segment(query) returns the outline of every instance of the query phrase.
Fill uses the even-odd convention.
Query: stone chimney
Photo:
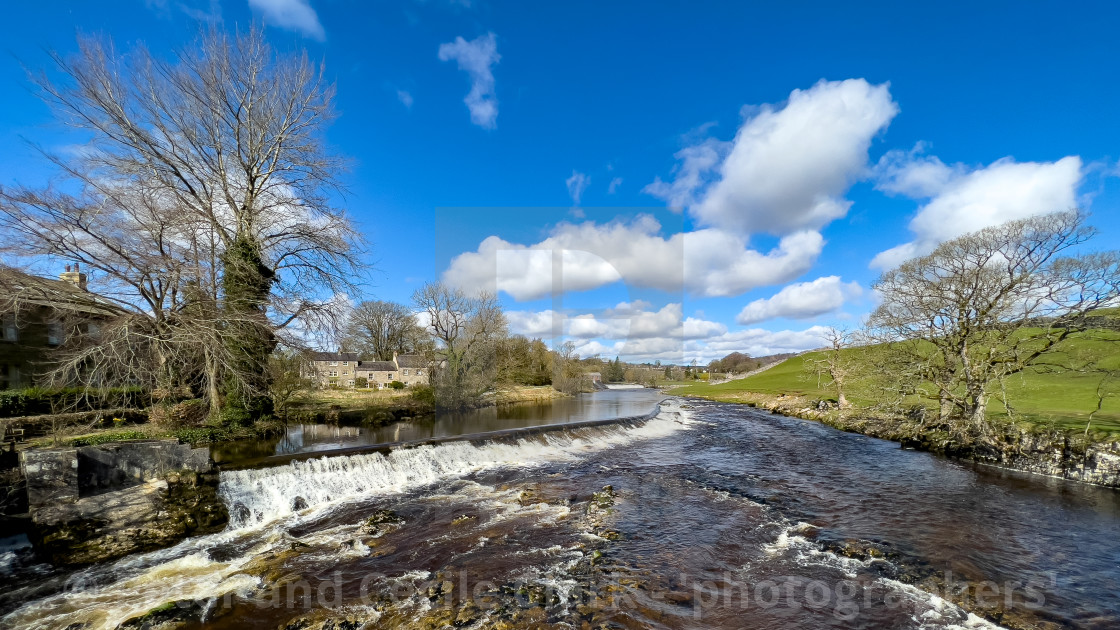
[[[86,274],[80,272],[79,265],[80,264],[76,263],[72,266],[67,264],[64,272],[60,274],[59,279],[61,281],[70,283],[83,290],[87,290],[87,278]]]

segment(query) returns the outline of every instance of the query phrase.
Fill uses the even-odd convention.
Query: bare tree
[[[870,318],[870,326],[897,353],[902,353],[919,379],[933,385],[942,423],[958,418],[965,420],[964,429],[983,434],[987,431],[986,414],[991,388],[1006,376],[1026,370],[1084,328],[1087,314],[1115,303],[1120,295],[1120,252],[1073,253],[1096,233],[1078,212],[1070,211],[1008,222],[942,243],[930,254],[903,263],[899,268],[884,273],[875,286],[883,301]]]
[[[491,293],[469,296],[460,290],[438,282],[429,282],[414,293],[413,302],[427,322],[427,330],[436,342],[433,360],[434,366],[432,382],[436,391],[437,405],[443,408],[452,409],[468,406],[494,385],[497,377],[497,345],[508,336],[508,324],[495,295]]]
[[[362,302],[348,315],[344,333],[345,344],[350,351],[356,351],[364,355],[370,355],[379,360],[391,360],[394,353],[403,354],[423,351],[426,333],[417,321],[415,313],[406,305],[387,301],[377,300]]]
[[[130,310],[134,323],[119,330],[122,349],[136,335],[153,350],[153,380],[161,386],[177,379],[171,358],[189,356],[200,361],[212,407],[221,401],[248,414],[269,412],[267,360],[277,342],[299,343],[298,336],[285,333],[293,323],[311,320],[321,324],[336,317],[334,295],[348,291],[359,272],[353,254],[360,241],[345,213],[330,202],[343,161],[326,147],[322,132],[333,117],[333,87],[324,80],[322,68],[303,55],[281,55],[270,48],[257,28],[232,37],[215,30],[168,61],[154,57],[142,46],[122,56],[108,42],[83,36],[76,56],[53,55],[58,83],[44,73],[33,76],[41,94],[62,121],[90,137],[89,146],[73,155],[44,154],[68,181],[66,189],[18,187],[0,190],[0,222],[3,251],[21,257],[52,256],[81,263],[104,279],[107,294]]]
[[[852,345],[852,334],[846,330],[829,327],[824,335],[827,345],[819,358],[812,359],[808,362],[808,366],[817,376],[819,386],[822,377],[827,376],[829,380],[829,385],[835,388],[837,397],[837,404],[842,410],[851,406],[846,396],[846,384],[850,376],[855,370],[849,355],[845,350]]]

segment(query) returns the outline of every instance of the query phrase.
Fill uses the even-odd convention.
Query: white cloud
[[[922,155],[920,145],[914,152],[893,151],[884,156],[877,167],[878,188],[890,193],[902,194],[917,199],[929,199],[908,225],[915,239],[879,253],[870,263],[873,268],[890,269],[910,258],[930,253],[940,242],[974,231],[1011,220],[1070,209],[1077,205],[1077,191],[1082,178],[1082,162],[1078,156],[1069,156],[1054,162],[1016,162],[1010,158],[1001,159],[986,167],[970,169],[962,165],[947,166],[937,158]]]
[[[401,89],[397,89],[396,93],[398,100],[407,108],[411,108],[414,101],[413,97],[409,91]]]
[[[552,335],[558,329],[565,337],[580,340],[598,339],[627,340],[669,338],[678,340],[703,338],[724,333],[728,330],[724,324],[692,317],[684,318],[681,303],[671,303],[654,312],[648,304],[639,302],[632,304],[622,303],[615,307],[596,313],[557,313],[551,310],[539,311],[511,311],[506,314],[513,332],[532,337]]]
[[[619,186],[622,184],[623,178],[619,177],[614,177],[610,182],[608,186],[608,194],[615,194]]]
[[[663,337],[611,341],[595,339],[577,343],[576,351],[582,356],[597,355],[608,358],[620,356],[629,361],[661,361],[686,364],[694,360],[702,365],[733,352],[744,352],[754,356],[799,352],[823,347],[828,329],[822,326],[813,326],[804,330],[792,330],[772,331],[761,329],[748,329],[712,335],[703,339],[683,340],[677,338]]]
[[[586,189],[590,182],[590,177],[583,173],[573,170],[571,177],[567,178],[565,181],[569,194],[575,206],[579,206],[582,194]]]
[[[671,183],[666,183],[656,176],[654,181],[643,188],[643,192],[665,200],[671,209],[677,212],[697,202],[695,195],[715,178],[714,173],[732,146],[732,143],[710,138],[698,144],[683,148],[674,155],[680,162],[674,169],[675,177]]]
[[[272,25],[301,33],[305,36],[320,41],[325,41],[325,32],[314,9],[309,5],[309,0],[248,0],[250,7],[260,11],[265,22]]]
[[[781,353],[798,352],[823,347],[829,328],[822,326],[813,326],[801,331],[788,330],[772,331],[757,328],[736,331],[690,344],[686,351],[711,359],[718,358],[735,351],[748,353],[753,356],[762,356]]]
[[[861,294],[862,290],[858,283],[842,283],[840,276],[825,276],[812,281],[794,284],[785,287],[772,297],[753,301],[744,307],[735,319],[739,324],[752,324],[779,317],[803,319],[830,313],[842,307],[845,301]]]
[[[765,253],[749,248],[745,237],[713,228],[661,237],[659,222],[647,215],[640,215],[629,222],[595,223],[559,223],[545,240],[529,245],[512,243],[495,236],[486,238],[474,252],[466,252],[453,259],[443,278],[449,283],[466,289],[503,291],[519,301],[535,299],[557,292],[589,290],[619,281],[637,288],[650,288],[703,296],[732,296],[758,287],[785,283],[806,272],[823,249],[824,239],[817,232],[797,232],[782,238],[775,248]],[[562,286],[553,286],[553,250],[560,251]]]
[[[497,52],[496,35],[492,32],[469,41],[460,36],[452,42],[441,44],[438,51],[440,61],[456,60],[459,69],[467,73],[471,81],[471,88],[464,100],[470,112],[472,123],[484,128],[491,129],[496,128],[496,118],[498,114],[498,103],[495,93],[495,81],[491,67],[499,62],[500,56]]]
[[[701,224],[741,233],[764,232],[783,235],[803,230],[816,230],[846,213],[851,203],[843,198],[850,185],[866,173],[868,147],[873,137],[885,128],[899,111],[886,85],[872,85],[860,78],[836,82],[821,81],[808,90],[794,90],[783,108],[765,104],[747,117],[731,143],[709,139],[681,150],[675,155],[680,161],[671,184],[657,179],[643,190],[667,201],[670,207],[688,207],[690,212]]]

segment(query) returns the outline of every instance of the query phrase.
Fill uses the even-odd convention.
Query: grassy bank
[[[1006,380],[1006,395],[1012,406],[1010,415],[1001,401],[1004,392],[992,392],[993,399],[988,411],[989,420],[998,425],[1009,424],[1025,428],[1034,427],[1047,430],[1084,431],[1090,414],[1097,406],[1096,390],[1101,376],[1055,367],[1069,362],[1070,358],[1098,360],[1102,367],[1120,370],[1120,334],[1097,334],[1073,340],[1062,354],[1053,356],[1049,362],[1051,366],[1031,368]],[[801,407],[815,407],[819,400],[835,400],[837,391],[828,385],[827,377],[818,379],[813,364],[822,357],[821,353],[809,353],[789,359],[755,376],[720,384],[695,384],[672,389],[670,393],[728,402],[761,402],[768,396],[785,396],[798,400]],[[870,375],[859,375],[849,383],[846,392],[854,407],[844,414],[850,416],[884,415],[884,406],[871,393],[890,390],[890,383],[878,382]],[[1120,396],[1113,395],[1104,399],[1101,410],[1094,414],[1090,435],[1100,440],[1120,439]],[[912,396],[902,400],[903,409],[919,406],[933,410],[935,402]],[[854,348],[843,351],[856,362],[867,349]],[[1120,387],[1114,383],[1110,390],[1115,391]]]

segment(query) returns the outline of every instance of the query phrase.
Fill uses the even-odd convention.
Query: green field
[[[1096,390],[1101,377],[1057,368],[1027,370],[1006,380],[1007,397],[1013,409],[1012,421],[1084,430],[1089,413],[1097,406]],[[718,400],[722,397],[730,398],[742,393],[802,395],[810,399],[835,398],[836,391],[829,387],[827,377],[819,382],[811,366],[820,353],[807,353],[790,359],[764,372],[747,378],[716,385],[698,384],[671,389],[672,394],[701,396]],[[1071,355],[1081,360],[1094,359],[1103,367],[1120,371],[1120,334],[1100,332],[1069,341],[1063,353],[1053,355],[1048,362],[1052,364],[1063,364]],[[1106,383],[1107,396],[1100,411],[1094,416],[1092,429],[1099,435],[1120,435],[1120,375]],[[873,392],[885,386],[857,376],[851,379],[847,392],[849,398],[856,407],[867,407],[873,403]],[[1009,417],[1002,403],[993,397],[989,410],[989,419],[1005,422]],[[854,348],[846,351],[857,362],[866,349]],[[933,401],[915,398],[906,403],[934,406]]]

